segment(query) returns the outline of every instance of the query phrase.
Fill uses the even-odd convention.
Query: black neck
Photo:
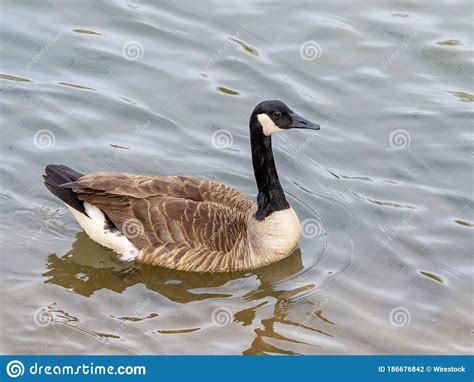
[[[250,122],[250,134],[253,166],[258,190],[257,202],[258,208],[256,215],[256,220],[263,220],[273,212],[286,209],[290,207],[285,197],[285,195],[280,183],[274,161],[272,149],[271,137],[263,134],[262,129],[255,115],[252,115]]]

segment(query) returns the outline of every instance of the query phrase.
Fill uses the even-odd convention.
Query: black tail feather
[[[45,187],[51,192],[57,197],[70,206],[82,213],[86,214],[83,202],[79,200],[76,193],[72,189],[61,187],[63,184],[73,182],[84,175],[64,165],[47,165],[45,171],[45,175],[43,175]]]

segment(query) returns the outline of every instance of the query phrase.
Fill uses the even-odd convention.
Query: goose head
[[[320,126],[297,114],[281,101],[274,100],[270,100],[259,103],[255,108],[250,118],[250,137],[252,161],[258,190],[257,201],[258,208],[255,217],[257,221],[263,221],[271,215],[276,212],[290,209],[290,205],[287,201],[278,177],[273,155],[271,137],[273,133],[285,131],[295,128],[302,129],[319,130]],[[295,213],[290,210],[290,213]]]
[[[268,100],[260,103],[256,106],[251,116],[250,123],[252,129],[260,129],[264,136],[271,136],[273,133],[285,131],[295,128],[301,129],[320,130],[320,126],[317,124],[308,120],[291,110],[287,105],[280,101],[276,100]]]

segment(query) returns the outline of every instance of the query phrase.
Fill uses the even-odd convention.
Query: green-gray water
[[[211,354],[239,354],[472,353],[473,177],[472,114],[472,5],[465,1],[433,2],[409,1],[226,3],[220,2],[70,1],[61,2],[33,1],[1,1],[0,77],[2,214],[1,241],[1,349],[2,353]],[[304,233],[298,250],[286,260],[259,270],[235,274],[193,274],[119,262],[114,254],[88,239],[63,204],[43,187],[41,175],[46,164],[63,163],[85,173],[104,170],[156,175],[193,175],[221,181],[255,197],[256,191],[250,157],[247,119],[255,104],[264,99],[280,99],[301,114],[323,125],[320,133],[308,134],[297,131],[276,135],[273,144],[279,175],[289,200],[301,219]]]

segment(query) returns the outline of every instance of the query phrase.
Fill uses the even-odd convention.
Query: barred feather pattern
[[[122,173],[100,172],[86,175],[74,182],[65,185],[76,193],[81,201],[92,204],[104,212],[119,230],[141,251],[138,260],[144,263],[175,269],[202,272],[218,272],[243,270],[257,268],[279,260],[287,256],[297,244],[300,235],[298,218],[292,209],[275,212],[262,222],[255,220],[256,204],[239,191],[223,184],[194,177],[180,176],[145,176]],[[139,222],[140,228],[134,235],[128,236],[124,228],[129,221]]]

